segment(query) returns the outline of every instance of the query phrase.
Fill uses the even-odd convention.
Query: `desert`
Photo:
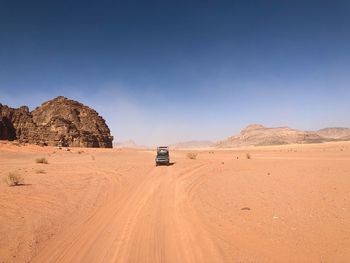
[[[156,1],[148,0],[126,1],[4,1],[0,4],[0,263],[349,263],[350,256],[350,1],[261,1],[257,0],[218,1],[198,0]]]
[[[170,153],[173,166],[154,167],[155,150],[119,149],[71,148],[69,152],[52,146],[20,145],[9,142],[0,142],[0,177],[4,178],[13,171],[24,177],[23,185],[10,187],[2,182],[0,186],[0,262],[282,262],[346,262],[350,255],[350,210],[349,206],[350,142],[332,142],[317,144],[248,147],[235,149],[196,150],[196,159],[187,159],[188,150],[175,150]],[[36,163],[37,158],[45,158],[48,164]]]

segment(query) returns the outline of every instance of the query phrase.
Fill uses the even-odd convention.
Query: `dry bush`
[[[20,185],[24,183],[24,180],[22,176],[16,172],[10,172],[4,180],[7,185],[10,186],[16,186]]]
[[[46,173],[45,170],[41,169],[37,169],[35,172],[38,174],[45,174]]]
[[[192,159],[193,159],[193,160],[197,158],[197,153],[187,153],[186,157],[187,155],[187,158]]]
[[[48,162],[46,158],[37,158],[36,161],[36,163],[47,164],[48,164]]]
[[[248,153],[246,153],[246,159],[251,159],[251,155]]]

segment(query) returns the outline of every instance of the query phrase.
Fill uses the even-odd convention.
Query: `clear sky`
[[[267,126],[288,126],[301,129],[312,130],[328,126],[350,126],[350,1],[289,1],[285,0],[253,1],[248,0],[236,1],[205,0],[197,1],[64,1],[26,1],[0,1],[0,102],[13,107],[27,105],[32,109],[49,99],[62,95],[79,101],[97,110],[105,118],[117,141],[131,138],[141,145],[168,144],[178,141],[198,139],[218,140],[237,133],[246,125],[252,123],[261,123]]]

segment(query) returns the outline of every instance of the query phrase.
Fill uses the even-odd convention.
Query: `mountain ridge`
[[[277,145],[290,144],[294,143],[299,144],[316,143],[320,143],[329,141],[350,140],[350,129],[346,128],[330,127],[318,130],[319,131],[304,131],[288,127],[266,127],[260,124],[251,124],[246,127],[237,135],[231,136],[223,140],[217,142],[214,146],[218,148],[226,148],[246,146],[254,146]],[[327,133],[329,137],[325,137]]]

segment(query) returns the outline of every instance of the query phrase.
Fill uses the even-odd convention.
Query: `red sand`
[[[196,161],[185,158],[188,151],[172,151],[171,158],[176,164],[166,167],[154,167],[154,152],[137,150],[95,149],[73,149],[69,152],[50,147],[18,146],[1,142],[0,147],[0,179],[6,177],[9,172],[16,171],[25,178],[25,186],[9,187],[0,181],[0,262],[317,262],[350,262],[350,142],[310,145],[295,145],[248,148],[244,149],[199,151]],[[39,164],[34,161],[39,157],[45,157],[50,164]],[[250,153],[251,159],[246,159],[246,153]],[[42,169],[46,173],[37,173]]]

